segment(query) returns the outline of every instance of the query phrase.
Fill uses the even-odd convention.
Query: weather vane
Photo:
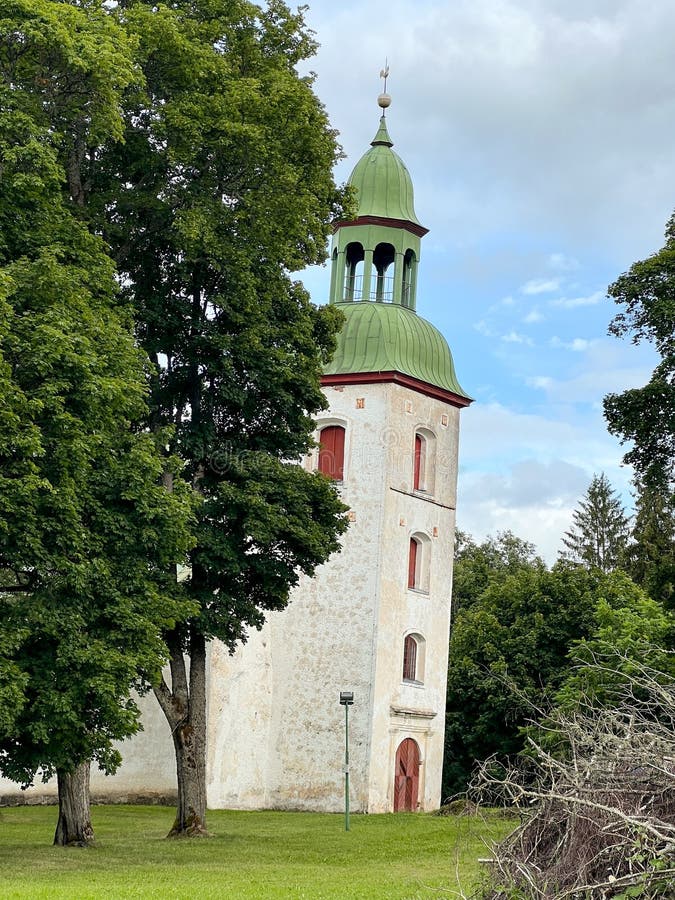
[[[391,98],[387,91],[387,79],[389,75],[388,59],[385,59],[385,67],[380,72],[380,76],[384,81],[384,90],[378,97],[378,105],[384,110],[390,106],[391,102]]]
[[[386,93],[387,87],[387,80],[389,73],[388,61],[389,60],[385,59],[385,66],[380,72],[380,76],[384,81],[384,93]]]

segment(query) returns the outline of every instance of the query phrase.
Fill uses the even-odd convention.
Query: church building
[[[209,808],[271,808],[336,811],[343,809],[345,716],[339,692],[354,692],[349,710],[350,796],[352,811],[432,810],[440,805],[456,497],[459,414],[471,401],[458,384],[448,343],[437,329],[415,312],[422,239],[427,232],[416,216],[411,175],[393,148],[384,113],[390,99],[385,93],[378,98],[382,113],[376,135],[348,179],[357,194],[358,210],[355,220],[336,222],[331,250],[330,299],[346,316],[335,355],[322,376],[328,407],[317,420],[317,449],[302,464],[334,479],[349,510],[350,527],[342,537],[342,547],[311,579],[303,577],[284,612],[269,614],[265,625],[231,656],[220,642],[209,647],[207,796]],[[175,764],[168,726],[153,696],[142,699],[144,731],[120,746],[125,762],[112,779],[92,770],[92,795],[132,801],[144,795],[175,797]],[[0,793],[11,793],[10,783],[1,783]]]

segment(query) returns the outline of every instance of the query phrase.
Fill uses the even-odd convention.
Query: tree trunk
[[[206,646],[204,636],[192,632],[189,647],[189,683],[181,644],[177,634],[172,634],[167,642],[171,651],[170,663],[172,679],[171,691],[163,680],[155,692],[171,728],[176,758],[178,797],[176,818],[168,837],[197,837],[206,835]]]
[[[94,833],[90,818],[90,761],[81,763],[71,772],[57,771],[59,811],[58,820],[53,845],[87,847],[94,844]]]

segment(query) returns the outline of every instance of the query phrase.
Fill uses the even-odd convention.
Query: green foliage
[[[549,572],[539,559],[529,560],[521,559],[513,572],[506,567],[492,571],[487,585],[477,597],[457,615],[450,638],[443,793],[444,797],[465,789],[475,760],[484,759],[495,753],[503,757],[519,751],[523,745],[520,729],[535,709],[546,705],[552,692],[558,688],[569,666],[567,654],[574,641],[592,633],[598,578],[582,567],[559,563]]]
[[[555,698],[556,704],[562,711],[571,712],[583,705],[606,706],[615,701],[617,689],[629,683],[631,679],[645,664],[665,674],[675,675],[675,657],[668,653],[674,622],[673,617],[656,601],[652,599],[623,572],[615,572],[600,581],[596,590],[595,628],[589,636],[572,644],[569,654],[575,665],[568,673]]]
[[[534,545],[519,538],[510,531],[501,532],[494,537],[488,536],[486,540],[477,545],[471,536],[458,530],[456,534],[456,542],[454,558],[452,604],[454,617],[459,610],[472,605],[493,580],[501,581],[507,574],[515,574],[525,569],[534,568],[544,569],[544,563],[536,554]]]
[[[0,720],[0,769],[14,779],[30,784],[38,768],[46,775],[93,758],[110,771],[120,759],[111,742],[138,730],[138,710],[128,698],[130,688],[158,677],[166,652],[160,634],[187,611],[168,573],[185,555],[189,541],[190,496],[181,486],[170,495],[160,482],[166,468],[155,437],[139,429],[146,412],[145,359],[134,343],[131,316],[119,307],[113,265],[102,239],[90,233],[66,199],[64,188],[75,177],[73,149],[66,136],[77,134],[80,150],[120,128],[117,92],[136,78],[129,57],[125,77],[114,30],[98,6],[26,1],[4,4],[0,28],[1,111],[0,116],[0,585],[0,695],[7,683],[12,693],[12,721]]]
[[[637,492],[635,517],[630,542],[627,547],[622,564],[634,580],[654,599],[663,603],[666,608],[675,610],[675,493],[644,484],[640,479],[636,479]]]
[[[641,480],[672,494],[675,475],[673,468],[675,461],[675,215],[666,225],[666,243],[662,249],[645,260],[637,262],[609,288],[609,294],[622,308],[610,325],[610,332],[618,337],[630,336],[634,344],[647,341],[653,345],[661,359],[648,382],[644,387],[627,390],[619,394],[609,394],[604,401],[604,410],[610,432],[633,445],[623,459],[633,466]]]
[[[310,78],[299,78],[295,66],[316,49],[301,17],[276,0],[263,8],[242,0],[179,2],[169,7],[139,0],[120,4],[117,18],[134,44],[145,84],[130,88],[125,99],[125,141],[103,152],[92,174],[87,213],[106,236],[125,282],[124,295],[134,307],[139,338],[153,363],[151,427],[173,427],[171,447],[185,461],[184,475],[203,497],[190,575],[183,589],[201,604],[202,616],[188,627],[233,646],[250,626],[260,626],[265,610],[282,608],[300,572],[310,573],[334,551],[347,522],[334,486],[293,464],[311,447],[312,415],[326,406],[319,380],[342,320],[334,309],[314,307],[302,287],[288,273],[323,259],[331,222],[342,213],[343,193],[336,188],[330,172],[339,152],[325,114],[312,91]]]
[[[562,539],[566,550],[561,552],[561,557],[607,573],[619,565],[627,545],[629,529],[628,522],[619,497],[613,490],[607,477],[602,472],[600,476],[594,475],[585,496],[580,502],[573,515],[573,526]]]

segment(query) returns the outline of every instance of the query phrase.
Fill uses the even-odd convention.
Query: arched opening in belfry
[[[414,284],[416,260],[415,254],[412,249],[408,249],[404,255],[403,266],[402,289],[402,305],[411,308],[414,306]]]
[[[347,245],[345,252],[345,269],[344,298],[347,301],[362,300],[364,248],[361,243],[353,242]]]
[[[394,282],[393,265],[395,258],[395,249],[390,243],[380,243],[376,247],[373,253],[373,273],[375,277],[374,291],[371,286],[371,299],[381,302],[391,302],[393,299],[393,290]]]

